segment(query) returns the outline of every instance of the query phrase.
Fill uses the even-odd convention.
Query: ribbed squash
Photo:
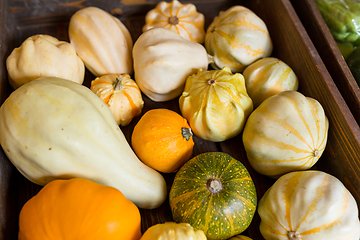
[[[248,95],[246,90],[244,77],[239,73],[233,74],[229,68],[224,67],[222,70],[211,70],[207,71],[199,70],[198,73],[191,76],[187,79],[184,90],[179,99],[180,110],[182,114],[189,122],[191,128],[196,136],[215,142],[223,141],[238,135],[242,130],[246,120],[253,109],[252,100]]]
[[[139,209],[118,190],[112,187],[106,186],[87,180],[79,178],[68,180],[54,180],[46,185],[33,197],[25,203],[21,210],[19,218],[19,240],[60,240],[67,239],[106,240],[138,240],[141,236],[141,218]]]
[[[77,53],[84,62],[88,70],[97,77],[108,74],[124,74],[122,73],[132,74],[133,70],[132,52],[133,42],[130,33],[124,24],[120,20],[109,13],[97,7],[86,7],[73,14],[70,20],[68,32],[69,32],[70,43],[75,47]]]
[[[198,12],[195,5],[190,3],[184,4],[181,3],[177,0],[173,0],[170,2],[160,1],[156,6],[156,7],[148,12],[145,17],[145,24],[142,30],[145,31],[152,28],[159,27],[166,28],[171,30],[177,33],[186,39],[192,41],[202,44],[204,42],[205,32],[204,26],[205,22],[205,18],[203,14]]]
[[[98,96],[108,105],[116,120],[118,125],[125,126],[131,122],[133,118],[137,116],[141,113],[144,103],[141,92],[137,85],[135,81],[131,79],[130,75],[126,74],[108,74],[97,78],[91,82],[91,85],[90,89]]]
[[[284,175],[277,180],[263,196],[259,202],[258,211],[261,219],[260,228],[260,232],[266,240],[274,239],[287,240],[327,240],[331,239],[352,240],[358,240],[360,237],[360,228],[358,206],[353,196],[338,179],[331,175],[320,171],[315,171],[309,170],[289,173]]]
[[[131,139],[132,146],[139,159],[147,165],[161,172],[168,173],[177,171],[185,162],[189,160],[193,152],[193,148],[194,144],[192,131],[185,118],[174,111],[160,108],[162,109],[151,109],[144,114],[135,126],[132,135]]]
[[[243,142],[248,159],[253,168],[260,173],[274,178],[291,171],[310,169],[320,158],[325,148],[327,141],[329,124],[323,108],[319,102],[296,91],[283,91],[265,100],[252,112],[247,121],[243,133]]]
[[[257,204],[257,197],[254,183],[249,173],[243,164],[229,155],[223,152],[206,152],[196,156],[183,165],[176,174],[169,195],[169,201],[173,218],[177,222],[183,222],[188,223],[195,228],[203,231],[208,239],[226,239],[239,234],[245,230],[250,224],[254,216]]]
[[[256,15],[256,14],[246,7],[236,5],[224,11],[220,12],[207,29],[205,37],[205,46],[209,54],[214,57],[213,67],[221,69],[225,66],[230,68],[232,72],[242,72],[246,66],[261,58],[267,57],[271,55],[273,48],[272,42],[266,25],[263,20]]]
[[[276,94],[282,91],[292,90],[294,91],[298,90],[298,85],[299,85],[297,77],[292,69],[284,62],[279,59],[273,57],[269,57],[258,60],[246,67],[243,73],[245,80],[246,88],[249,95],[253,101],[255,108],[263,101],[267,98]]]
[[[166,223],[161,223],[154,225],[147,229],[143,235],[140,240],[207,240],[207,239],[203,231],[201,230],[194,229],[190,224],[185,223],[165,222]]]
[[[31,181],[40,185],[44,185],[55,179],[74,178],[84,178],[119,189],[125,197],[141,208],[156,208],[164,202],[167,196],[167,189],[165,181],[161,174],[142,163],[134,153],[106,104],[87,87],[67,80],[56,78],[40,78],[24,85],[13,92],[5,101],[0,108],[0,143],[7,157],[22,174]]]

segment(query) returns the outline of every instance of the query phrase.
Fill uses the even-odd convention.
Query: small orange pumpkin
[[[135,126],[132,135],[132,146],[139,159],[152,168],[161,172],[168,173],[177,171],[192,155],[194,143],[191,129],[187,122],[187,120],[177,113],[171,110],[165,109],[152,109],[144,114]]]
[[[68,180],[55,180],[49,183],[42,188],[39,193],[26,202],[21,210],[19,220],[19,240],[55,240],[60,239],[113,240],[138,240],[141,236],[141,218],[139,210],[134,203],[124,197],[122,193],[115,188],[99,184],[92,181],[80,178],[75,178]]]
[[[141,93],[138,86],[135,81],[131,79],[130,75],[126,74],[109,74],[97,78],[91,82],[91,85],[90,89],[98,96],[108,105],[116,120],[119,125],[124,126],[128,125],[132,120],[136,116],[140,115],[144,104]]]

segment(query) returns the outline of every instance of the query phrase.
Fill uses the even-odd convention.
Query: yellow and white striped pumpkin
[[[351,240],[358,240],[360,237],[360,226],[358,214],[358,207],[356,201],[346,187],[336,177],[321,171],[308,170],[289,173],[282,176],[272,185],[259,201],[258,210],[261,219],[260,226],[260,232],[266,240],[274,239],[285,240],[328,240],[332,239]]]
[[[204,42],[205,32],[204,26],[205,22],[205,18],[203,14],[198,12],[195,5],[190,3],[184,4],[180,3],[178,0],[174,0],[170,2],[160,1],[156,6],[156,7],[148,12],[145,17],[145,24],[142,30],[145,31],[152,28],[157,27],[161,27],[169,29],[177,33],[186,39],[192,41],[202,44]]]
[[[108,74],[124,74],[122,73],[132,74],[133,70],[132,53],[133,42],[130,33],[124,24],[117,18],[116,18],[109,13],[97,7],[88,7],[80,10],[73,14],[70,20],[68,32],[69,32],[70,43],[75,47],[77,53],[84,62],[87,69],[97,77]]]
[[[296,75],[292,69],[284,62],[279,59],[272,57],[268,57],[266,58],[260,59],[246,67],[243,73],[245,80],[246,87],[249,95],[253,101],[255,108],[263,101],[267,98],[276,94],[282,91],[291,90],[298,90],[298,79]]]
[[[266,99],[252,112],[247,121],[243,133],[243,142],[248,159],[253,168],[259,173],[275,178],[291,171],[310,169],[318,160],[324,151],[327,141],[329,123],[321,104],[317,100],[305,96],[299,92],[295,91],[284,91]]]
[[[223,141],[236,136],[242,131],[247,118],[253,110],[252,100],[248,95],[246,91],[244,77],[239,73],[233,74],[229,68],[225,67],[221,70],[213,70],[207,71],[199,70],[198,73],[188,77],[186,81],[185,88],[179,99],[180,109],[183,117],[187,119],[194,134],[201,138],[215,142]]]
[[[263,20],[248,8],[236,5],[221,13],[215,18],[208,28],[205,35],[205,47],[210,55],[214,57],[213,67],[221,69],[225,66],[229,67],[232,72],[242,72],[246,66],[261,58],[267,57],[271,55],[273,49],[273,45],[266,25]]]

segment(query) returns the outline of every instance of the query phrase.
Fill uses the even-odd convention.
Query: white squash
[[[44,185],[55,179],[80,177],[117,188],[123,193],[125,197],[135,203],[138,207],[151,209],[160,206],[165,199],[167,194],[166,183],[162,175],[142,163],[133,152],[121,130],[117,124],[109,108],[102,100],[87,87],[67,80],[56,78],[40,78],[24,85],[12,93],[5,101],[0,109],[0,143],[7,157],[22,174],[31,181],[40,185]]]
[[[342,183],[335,177],[329,174],[319,171],[309,170],[289,173],[282,176],[272,185],[259,201],[258,210],[261,219],[260,228],[260,232],[266,240],[271,240],[275,239],[284,240],[355,240],[359,240],[360,236],[360,228],[358,207],[354,198]]]
[[[22,43],[20,47],[14,49],[7,59],[6,64],[9,78],[9,82],[12,88],[16,89],[26,83],[41,77],[58,77],[73,81],[82,84],[84,80],[85,72],[85,67],[83,61],[77,56],[74,46],[67,42],[58,40],[57,38],[47,35],[38,34],[29,37]]]
[[[124,74],[122,73],[132,74],[133,70],[132,53],[133,42],[130,34],[127,28],[120,20],[109,13],[97,7],[88,7],[80,10],[73,14],[70,20],[68,32],[69,32],[70,43],[75,47],[77,53],[84,62],[88,70],[97,77],[108,74]]]
[[[208,66],[208,58],[206,50],[201,44],[187,40],[171,30],[164,28],[153,28],[143,33],[142,33],[134,45],[133,51],[134,65],[134,78],[141,91],[152,100],[158,102],[170,100],[176,98],[182,93],[187,77],[195,73],[200,69],[206,70]]]

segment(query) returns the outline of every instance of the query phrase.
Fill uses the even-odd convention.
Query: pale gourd
[[[207,239],[203,231],[198,229],[194,229],[191,225],[187,223],[166,222],[164,223],[159,223],[152,226],[145,231],[140,240],[165,240],[169,239],[174,240],[207,240]]]
[[[47,35],[38,34],[29,37],[22,43],[20,47],[14,49],[6,60],[6,65],[10,84],[13,89],[16,89],[26,83],[41,77],[58,77],[73,81],[77,83],[82,84],[84,80],[85,72],[85,67],[83,62],[77,55],[74,47],[70,43],[58,40],[57,38]]]
[[[114,187],[121,191],[125,197],[141,208],[151,209],[160,206],[165,199],[167,192],[165,179],[159,173],[143,164],[134,153],[106,104],[87,87],[70,81],[58,78],[40,78],[24,85],[12,93],[5,101],[0,109],[0,143],[6,155],[18,170],[28,179],[36,184],[43,185],[55,179],[84,178],[106,185]]]
[[[208,54],[214,57],[212,67],[221,69],[225,66],[230,68],[232,72],[242,72],[245,67],[259,59],[270,56],[273,50],[273,46],[271,38],[265,22],[251,10],[242,6],[235,5],[225,11],[221,11],[214,19],[207,29],[205,37],[205,46],[208,52]]]
[[[266,240],[274,239],[293,240],[330,240],[334,239],[351,240],[358,240],[360,237],[360,228],[358,206],[353,196],[340,180],[330,174],[320,171],[309,170],[289,173],[282,176],[271,186],[259,201],[258,210],[261,219],[260,226],[260,232]]]
[[[180,110],[183,116],[187,119],[192,130],[195,135],[201,138],[215,142],[221,142],[236,136],[242,131],[247,118],[253,110],[253,104],[251,99],[248,95],[246,90],[244,78],[242,74],[238,73],[233,74],[229,68],[225,67],[221,70],[214,70],[204,71],[200,69],[197,74],[189,76],[186,82],[185,88],[179,99]]]
[[[276,178],[283,174],[291,171],[306,170],[312,167],[319,159],[325,149],[327,141],[329,124],[322,105],[315,99],[305,96],[299,92],[295,91],[283,91],[264,100],[250,115],[245,125],[243,133],[243,143],[249,162],[254,169],[261,174]]]
[[[70,42],[75,48],[77,53],[84,62],[88,70],[97,77],[108,74],[121,74],[123,73],[132,74],[133,72],[132,52],[133,42],[129,31],[126,27],[120,20],[109,13],[97,7],[86,7],[74,13],[70,20],[68,32],[69,34]]]
[[[158,102],[168,101],[177,97],[182,94],[187,77],[195,73],[200,69],[207,69],[208,65],[208,56],[206,50],[201,44],[187,40],[171,30],[164,28],[153,28],[143,33],[142,33],[135,43],[133,48],[134,70],[134,78],[141,91],[152,100]]]
[[[145,31],[149,29],[157,27],[161,27],[169,29],[177,33],[186,39],[192,41],[197,42],[201,44],[204,42],[205,32],[204,26],[205,22],[205,18],[203,14],[197,11],[195,4],[189,3],[183,4],[177,0],[173,0],[170,2],[160,1],[156,6],[156,7],[148,12],[145,17],[145,24],[142,30]]]
[[[279,59],[272,57],[268,57],[256,61],[245,68],[243,72],[243,75],[245,79],[246,88],[249,95],[253,101],[255,108],[263,101],[267,98],[276,94],[282,91],[292,90],[294,91],[298,90],[299,83],[296,75],[292,68],[284,62]]]

